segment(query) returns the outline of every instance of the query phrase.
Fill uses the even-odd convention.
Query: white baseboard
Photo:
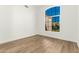
[[[32,35],[27,35],[19,37],[8,39],[7,39],[0,41],[0,45],[1,44],[9,42],[16,40],[22,39],[23,38],[30,37],[35,35],[37,34],[30,34]]]
[[[74,42],[79,43],[78,41],[69,39],[67,38],[60,37],[54,36],[47,35],[43,34],[38,34],[41,35],[53,38],[64,40]]]

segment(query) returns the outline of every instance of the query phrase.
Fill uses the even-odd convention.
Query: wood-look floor
[[[47,37],[39,35],[35,35],[35,36],[30,37],[18,40],[10,42],[3,44],[0,45],[0,53],[77,53],[78,52],[78,48],[76,43],[74,42],[66,41],[58,39],[52,38]]]

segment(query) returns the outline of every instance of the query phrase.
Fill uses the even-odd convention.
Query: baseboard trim
[[[73,41],[64,39],[63,38],[53,37],[45,35],[37,34],[38,35],[50,38],[54,39],[52,38],[57,39],[70,42],[77,43],[77,41]]]
[[[5,41],[1,41],[0,44],[2,44],[14,41],[26,38],[32,37],[36,35],[37,34],[31,34],[33,35],[24,36],[11,39],[9,39]]]

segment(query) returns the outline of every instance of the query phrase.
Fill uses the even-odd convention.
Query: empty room
[[[0,53],[78,53],[79,51],[79,25],[78,27],[79,23],[79,5],[0,5]]]

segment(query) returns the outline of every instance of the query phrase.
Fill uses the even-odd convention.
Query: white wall
[[[18,6],[12,6],[8,5],[10,6],[0,6],[0,43],[2,43],[6,42],[11,41],[22,38],[34,35],[37,33],[35,32],[36,26],[36,22],[35,19],[36,21],[35,16],[36,18],[35,14],[35,10],[33,6],[29,6],[29,8],[25,8],[24,5]]]
[[[11,7],[9,6],[0,6],[0,42],[1,42],[11,39],[11,20],[12,22],[11,18],[12,20],[12,16],[11,13],[12,15]]]
[[[78,6],[78,47],[79,45],[79,4]]]
[[[35,31],[37,35],[39,31],[38,32],[39,23],[39,19],[38,18],[39,14],[38,9],[39,11],[39,7],[38,6],[40,5],[32,5],[35,11],[34,15],[35,13]]]
[[[35,17],[35,11],[33,7],[31,6],[28,7],[30,8],[27,8],[23,6],[13,6],[13,22],[12,20],[13,24],[12,28],[13,26],[13,32],[12,30],[13,36],[13,38],[16,39],[22,38],[36,34],[35,33],[35,30],[36,26],[35,28],[36,23],[35,25],[36,18],[35,20],[36,15]]]
[[[39,32],[40,35],[44,35],[48,36],[62,39],[70,41],[74,41],[77,42],[78,40],[78,8],[77,7],[79,6],[75,6],[71,5],[72,6],[67,5],[69,6],[61,6],[61,14],[60,25],[61,23],[60,27],[60,29],[61,27],[60,32],[57,32],[45,31],[45,20],[44,15],[45,17],[44,12],[45,8],[49,7],[47,6],[48,7],[44,6],[40,6],[39,9],[39,18],[38,16],[39,22],[39,28],[38,26],[39,30],[38,28]]]

